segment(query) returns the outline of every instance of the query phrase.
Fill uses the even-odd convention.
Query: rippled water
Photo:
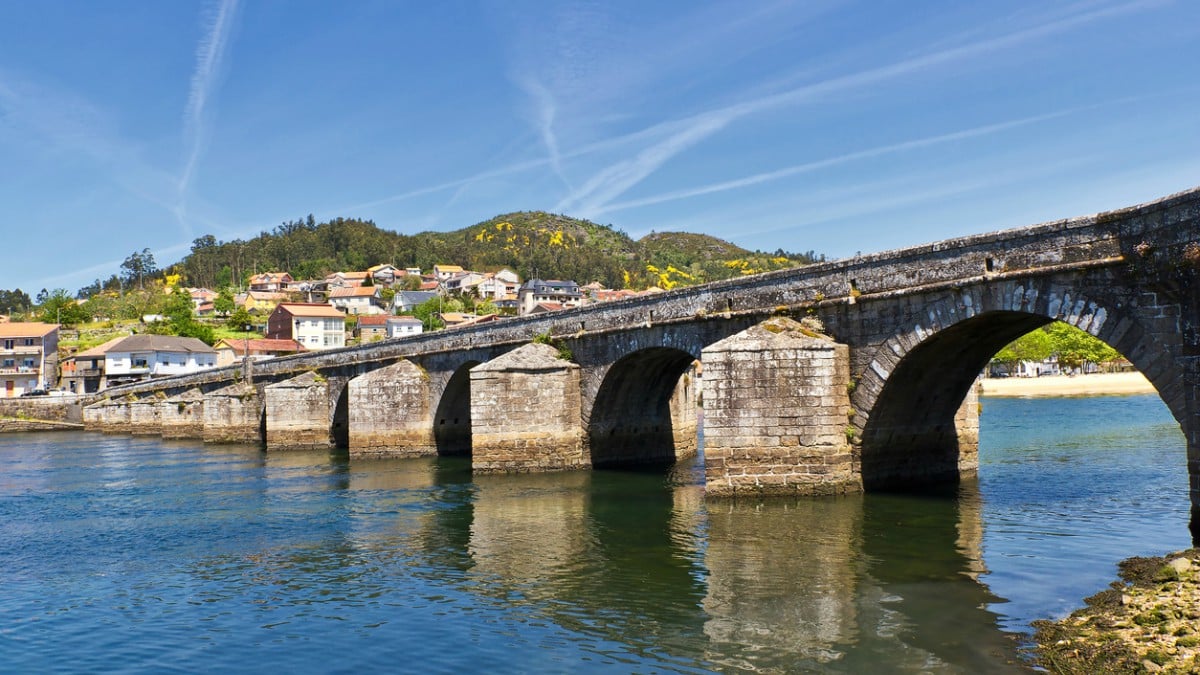
[[[1156,397],[984,401],[980,477],[947,496],[878,495],[746,505],[704,501],[698,461],[665,473],[600,471],[538,476],[471,477],[468,462],[447,459],[355,461],[319,453],[265,454],[254,448],[81,434],[12,435],[0,438],[0,665],[5,672],[290,671],[491,672],[1011,672],[1021,668],[1014,637],[1034,618],[1064,614],[1112,579],[1119,558],[1187,547],[1187,483],[1182,434]]]

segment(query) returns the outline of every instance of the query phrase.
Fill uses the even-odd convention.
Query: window
[[[147,360],[144,358],[138,357],[132,359],[133,367],[138,368],[142,368],[147,367]]]
[[[11,368],[15,367],[15,359],[4,359],[3,364],[3,368]]]
[[[34,339],[32,338],[25,338],[24,345],[27,346],[33,346],[34,344]]]
[[[35,359],[31,358],[26,358],[23,363],[24,367],[31,368],[35,366]]]
[[[15,341],[11,339],[6,339],[4,342],[4,349],[9,350],[14,349]]]

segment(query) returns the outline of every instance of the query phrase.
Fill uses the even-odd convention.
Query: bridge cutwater
[[[975,382],[990,358],[1010,340],[1056,319],[1080,327],[1118,349],[1152,382],[1186,435],[1194,537],[1200,517],[1200,187],[1153,202],[1120,210],[670,291],[658,295],[346,348],[292,356],[109,389],[82,411],[86,427],[107,432],[149,433],[219,442],[262,442],[269,453],[299,448],[347,448],[351,458],[470,454],[474,472],[533,472],[670,461],[696,451],[697,426],[703,426],[707,493],[717,496],[828,494],[956,481],[977,468],[978,412]]]

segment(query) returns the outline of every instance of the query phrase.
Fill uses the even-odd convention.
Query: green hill
[[[185,285],[215,288],[228,286],[257,272],[287,271],[296,279],[318,279],[333,271],[362,270],[379,262],[429,271],[434,264],[453,264],[486,272],[508,267],[523,277],[574,279],[583,285],[596,280],[610,288],[689,285],[760,271],[802,265],[816,260],[814,253],[800,254],[751,252],[709,235],[682,233],[653,233],[637,241],[610,226],[544,212],[520,212],[501,215],[459,230],[406,235],[382,229],[370,221],[340,218],[318,224],[312,217],[284,223],[249,240],[218,241],[210,235],[196,239],[188,256],[165,269],[183,276]]]

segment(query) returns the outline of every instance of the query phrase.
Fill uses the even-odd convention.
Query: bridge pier
[[[675,456],[676,460],[695,456],[698,452],[698,432],[701,383],[697,366],[694,364],[688,368],[676,386],[669,403],[672,433],[674,440]]]
[[[206,394],[203,401],[203,440],[208,443],[261,443],[263,439],[261,426],[262,420],[262,407],[258,393],[252,385],[243,382],[231,385]]]
[[[1200,355],[1184,358],[1183,378],[1185,393],[1186,416],[1182,423],[1187,445],[1187,462],[1189,477],[1191,512],[1190,529],[1194,546],[1200,546]]]
[[[110,400],[103,406],[100,418],[101,431],[106,434],[129,434],[131,429],[130,422],[131,413],[130,408],[131,402],[126,398]]]
[[[526,345],[472,369],[470,373],[472,442],[472,467],[478,473],[542,472],[589,468],[590,464],[582,422],[581,407],[580,366],[559,357],[558,350],[550,345],[534,343]]]
[[[792,319],[774,318],[709,346],[702,352],[706,483],[709,496],[748,496],[833,494],[862,491],[861,478],[853,464],[849,428],[849,348],[803,327]]]
[[[266,449],[270,451],[331,449],[334,445],[331,433],[332,412],[330,400],[329,382],[325,377],[314,372],[306,372],[296,377],[265,387],[264,391],[266,418]]]
[[[436,456],[437,445],[434,437],[429,376],[421,368],[406,359],[395,364],[352,379],[348,386],[349,453],[351,457],[407,457]]]
[[[149,396],[132,402],[129,406],[129,430],[132,435],[159,435],[161,431],[161,423],[159,413],[159,405],[162,399],[157,396]]]
[[[161,436],[165,439],[203,439],[203,396],[199,389],[190,389],[180,394],[166,399],[159,403],[159,416]]]

